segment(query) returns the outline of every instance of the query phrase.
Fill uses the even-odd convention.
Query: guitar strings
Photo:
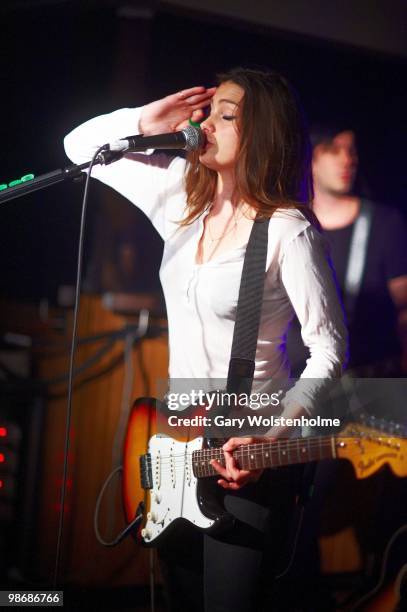
[[[332,444],[331,440],[325,440],[322,442],[317,442],[304,444],[301,449],[296,445],[289,449],[287,444],[283,447],[281,441],[278,446],[271,446],[270,443],[257,443],[254,450],[251,445],[243,445],[234,451],[235,455],[263,454],[266,450],[267,451],[273,454],[290,453],[298,453],[302,451],[302,448],[313,450],[325,446],[325,448],[332,448]],[[187,456],[193,458],[194,455],[199,458],[204,459],[209,458],[208,455],[224,456],[222,448],[217,449],[195,449],[195,450],[177,454],[169,455],[154,455],[155,460],[164,462],[167,461],[182,460]],[[147,461],[151,460],[152,454],[147,452]],[[216,458],[215,456],[211,458]]]
[[[224,459],[223,455],[219,455],[219,458],[215,457],[195,459],[190,455],[181,460],[180,458],[176,461],[161,461],[154,458],[150,461],[149,466],[155,469],[159,468],[165,470],[177,469],[183,466],[190,466],[197,465],[198,468],[202,466],[202,462],[209,466],[210,464],[208,460],[216,459],[217,461],[222,463]],[[304,461],[300,460],[296,461],[287,456],[283,458],[289,461],[280,461],[273,463],[270,467],[282,465],[306,463],[315,459],[310,459],[305,455],[300,456]],[[349,457],[358,457],[361,453],[357,448],[352,451],[347,453],[347,457],[342,457],[345,459]],[[256,460],[263,455],[257,454],[254,458],[250,457],[251,462]],[[331,455],[323,458],[335,458]],[[241,459],[246,459],[249,457],[241,457]],[[272,460],[277,457],[271,457]]]
[[[160,472],[159,476],[161,476],[171,472],[175,468],[178,475],[181,472],[183,468],[192,470],[192,474],[191,476],[195,477],[195,474],[193,472],[194,462],[190,456],[187,462],[181,463],[179,462],[176,466],[160,465]],[[198,470],[206,470],[213,471],[213,474],[200,474],[200,477],[208,476],[213,475],[219,475],[216,471],[211,464],[207,463],[207,464],[203,466],[199,464],[196,466]],[[355,451],[348,453],[347,457],[355,457],[361,454],[355,448]],[[280,464],[265,466],[266,467],[278,467],[285,464],[284,463]],[[307,461],[303,462],[289,462],[295,464],[306,463]],[[252,468],[253,469],[261,469],[261,466]],[[156,466],[151,466],[154,470]]]
[[[209,457],[196,460],[190,454],[183,457],[182,460],[172,461],[159,461],[155,458],[151,459],[148,467],[154,470],[159,469],[161,474],[165,474],[175,470],[178,472],[184,470],[190,469],[193,471],[195,466],[197,470],[207,469],[214,470],[213,466],[208,462],[204,461],[210,458]],[[361,453],[358,448],[348,449],[346,458],[353,458],[359,456]],[[272,463],[264,467],[278,467],[283,465],[287,465],[287,461],[281,461],[281,456],[278,461],[273,464],[273,460],[277,457],[271,457]],[[306,455],[300,457],[306,461],[293,461],[287,456],[288,464],[300,464],[310,461]],[[221,464],[224,465],[224,459],[222,455],[219,455],[218,458],[212,457],[209,459],[219,459]],[[257,454],[251,461],[257,462],[259,455]],[[331,456],[325,458],[332,458],[332,454]],[[253,468],[256,469],[257,465]]]
[[[276,455],[271,456],[272,460],[278,458],[279,460],[275,462],[275,465],[280,465],[303,463],[320,459],[338,458],[342,458],[346,459],[349,455],[356,456],[363,454],[358,450],[356,449],[353,453],[347,452],[346,456],[342,457],[335,457],[334,455],[330,454],[324,457],[313,457],[309,458],[309,455],[301,454],[299,460],[295,460],[287,455],[284,455],[284,461],[280,460],[281,458]],[[204,462],[208,463],[212,460],[223,461],[225,457],[223,455],[206,457],[196,458],[190,457],[179,458],[175,460],[170,459],[160,460],[156,458],[151,459],[155,462],[155,468],[157,463],[163,466],[170,464],[175,466],[182,465],[186,460],[192,463],[197,464]],[[260,457],[260,459],[263,455],[258,453],[250,454],[250,460],[255,461]],[[238,460],[249,459],[249,456],[233,457]]]
[[[307,450],[311,450],[327,448],[331,449],[333,444],[337,448],[338,442],[335,438],[333,443],[331,438],[323,438],[319,439],[312,439],[308,442],[300,445],[296,442],[292,441],[273,443],[268,442],[255,444],[253,450],[253,445],[243,445],[234,450],[235,454],[241,454],[245,455],[254,454],[263,454],[267,447],[267,451],[273,454],[280,454],[284,452],[288,454],[303,453],[303,449]],[[220,447],[209,449],[197,449],[171,455],[154,455],[155,459],[164,462],[167,460],[172,461],[180,459],[183,460],[187,456],[193,457],[194,453],[198,457],[202,459],[208,458],[207,455],[223,455],[223,449]],[[394,450],[399,450],[398,446],[394,446],[395,442],[392,443],[391,440],[397,440],[394,438],[381,441],[384,447],[389,447],[391,443]],[[360,438],[347,438],[343,440],[349,445],[353,441],[360,442]],[[148,462],[152,457],[151,453],[146,453]]]
[[[277,448],[284,445],[286,447],[290,446],[294,447],[303,446],[310,446],[308,445],[318,446],[322,444],[332,444],[332,437],[324,438],[311,438],[305,442],[306,439],[296,440],[283,440],[264,442],[259,442],[245,445],[241,445],[235,450],[248,448],[250,449],[268,446],[272,448]],[[209,453],[222,451],[222,447],[194,449],[192,452],[204,452]],[[178,456],[184,455],[184,453],[180,453]],[[333,438],[334,441],[339,439]],[[348,441],[350,438],[346,438]]]

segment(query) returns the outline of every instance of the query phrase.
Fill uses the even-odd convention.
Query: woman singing
[[[273,378],[289,378],[289,365],[285,350],[286,331],[295,312],[302,326],[302,337],[311,354],[301,378],[313,379],[315,384],[286,397],[281,415],[288,417],[315,414],[314,394],[324,381],[340,375],[346,348],[346,330],[325,245],[309,208],[312,192],[308,141],[297,99],[284,78],[277,74],[237,68],[219,77],[217,88],[192,87],[137,109],[124,109],[87,121],[65,138],[66,153],[75,164],[89,160],[100,145],[137,133],[148,135],[179,131],[191,121],[202,121],[205,107],[211,108],[201,127],[205,135],[205,147],[188,155],[187,161],[180,157],[170,158],[164,154],[130,154],[110,165],[96,167],[93,174],[143,210],[165,242],[160,275],[167,306],[170,354],[169,379],[227,379],[238,294],[246,246],[256,216],[270,218],[265,282],[255,365],[253,389],[265,391]],[[240,470],[231,453],[237,446],[251,442],[251,438],[231,438],[223,447],[226,465],[213,464],[219,474],[218,484],[223,490],[225,507],[238,519],[233,529],[220,536],[208,536],[183,527],[159,552],[171,610],[240,611],[261,610],[266,589],[278,567],[298,488],[288,468],[261,473]],[[270,436],[290,435],[286,428],[272,428]]]

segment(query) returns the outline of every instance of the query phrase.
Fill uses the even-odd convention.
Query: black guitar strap
[[[234,331],[227,383],[227,393],[233,393],[250,395],[252,386],[255,364],[255,357],[259,330],[264,288],[268,241],[268,231],[270,219],[256,219],[253,225],[246,250],[241,278]]]

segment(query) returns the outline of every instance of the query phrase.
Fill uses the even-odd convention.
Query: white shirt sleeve
[[[311,415],[318,410],[316,399],[329,380],[340,376],[346,359],[347,347],[347,331],[344,321],[343,309],[340,302],[333,269],[329,258],[327,242],[313,226],[309,226],[285,246],[280,263],[282,282],[301,325],[301,334],[305,345],[309,348],[310,356],[298,382],[286,395],[284,402],[285,407],[291,402],[300,403]]]
[[[100,180],[120,193],[143,211],[148,217],[164,240],[177,226],[176,222],[182,219],[185,207],[185,195],[183,187],[185,160],[179,157],[171,158],[163,153],[148,155],[137,153],[126,154],[122,159],[105,166],[97,165],[92,171],[92,176]],[[99,116],[86,122],[75,129],[64,138],[65,152],[75,165],[90,161],[97,149],[104,144],[139,133],[139,121],[142,108],[131,109],[125,108],[106,115]]]

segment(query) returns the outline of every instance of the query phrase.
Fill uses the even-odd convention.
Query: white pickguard
[[[194,439],[188,443],[180,442],[168,437],[153,436],[150,440],[148,449],[151,459],[151,467],[153,483],[153,487],[150,491],[150,511],[147,515],[147,521],[145,527],[142,531],[142,537],[146,543],[151,543],[176,519],[181,517],[188,520],[194,525],[201,528],[209,528],[214,524],[214,520],[208,518],[203,515],[197,502],[197,478],[194,477],[192,469],[192,451],[202,449],[202,437]]]

